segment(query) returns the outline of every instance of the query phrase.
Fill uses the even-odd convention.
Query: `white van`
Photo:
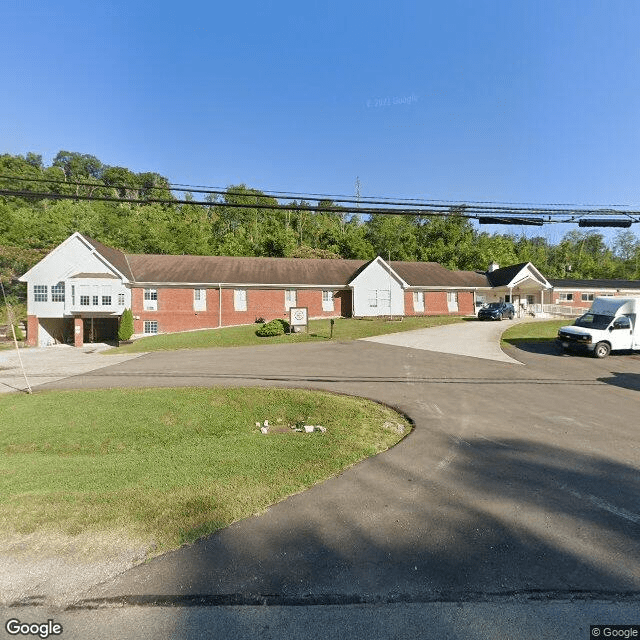
[[[640,350],[640,329],[636,330],[636,323],[637,313],[640,308],[640,298],[597,297],[594,301],[589,311],[575,321],[574,325],[561,327],[558,333],[558,341],[564,350],[577,349],[590,351],[597,358],[605,358],[611,351],[624,350]]]

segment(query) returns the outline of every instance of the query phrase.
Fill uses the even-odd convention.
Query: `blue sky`
[[[358,175],[363,196],[417,197],[443,200],[548,203],[620,204],[640,208],[640,4],[635,0],[489,1],[475,0],[370,2],[247,2],[241,3],[141,1],[3,0],[1,12],[3,23],[0,114],[0,153],[40,153],[48,163],[60,149],[92,154],[107,164],[125,166],[135,171],[157,171],[175,182],[223,187],[240,183],[267,190],[353,195]],[[544,228],[551,241],[562,235],[557,227]]]

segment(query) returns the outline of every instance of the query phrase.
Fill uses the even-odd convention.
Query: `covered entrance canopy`
[[[543,305],[551,303],[551,294],[546,292],[551,290],[552,286],[532,264],[528,262],[503,268],[495,268],[486,274],[492,289],[489,295],[495,300],[501,299],[513,303],[519,316],[529,313],[534,314],[543,313]]]

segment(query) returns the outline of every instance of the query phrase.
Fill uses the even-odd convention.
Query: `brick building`
[[[127,254],[75,232],[19,279],[27,284],[28,298],[27,342],[32,345],[46,346],[58,342],[81,344],[116,339],[120,316],[127,307],[133,311],[135,336],[250,324],[259,319],[288,318],[290,307],[307,307],[309,318],[436,315],[473,315],[478,305],[495,300],[512,301],[517,307],[543,310],[544,305],[552,302],[552,285],[529,263],[500,268],[493,264],[486,273],[449,270],[436,263],[384,261],[380,256],[371,261],[205,256],[180,256]]]

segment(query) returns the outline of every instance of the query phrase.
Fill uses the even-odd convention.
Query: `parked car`
[[[515,309],[513,304],[504,302],[491,302],[481,308],[478,312],[478,320],[501,320],[504,318],[513,319],[515,316]]]

